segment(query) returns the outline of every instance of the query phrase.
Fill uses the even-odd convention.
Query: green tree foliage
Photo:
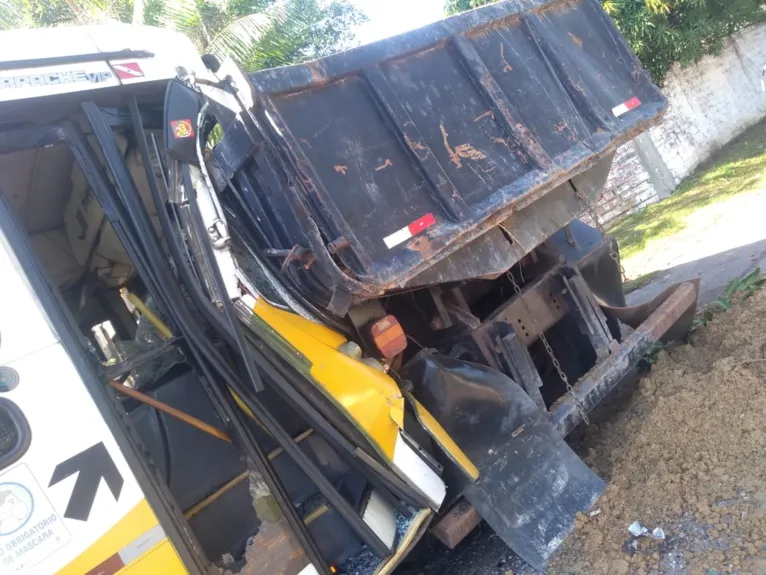
[[[447,15],[451,15],[492,3],[498,0],[446,0],[445,7],[445,12]]]
[[[698,61],[705,55],[719,55],[728,36],[748,25],[764,19],[763,0],[607,0],[603,3],[605,9],[615,21],[643,64],[657,82],[662,82],[673,63],[679,62],[683,67]]]
[[[748,25],[765,20],[764,0],[602,0],[603,7],[614,20],[640,60],[656,82],[662,83],[671,66],[677,61],[682,67],[696,62],[706,55],[719,55],[728,36]],[[446,0],[445,11],[452,14],[490,3],[495,0]]]
[[[314,59],[353,45],[355,27],[365,20],[365,16],[357,10],[346,0],[0,0],[0,29],[19,27],[41,27],[113,21],[161,26],[186,33],[202,52],[212,52],[221,58],[232,56],[248,71]]]
[[[203,52],[212,52],[220,57],[231,55],[246,69],[253,70],[299,62],[323,56],[353,45],[355,27],[365,20],[364,16],[346,1],[322,2],[318,0],[232,0],[222,5],[210,0],[167,0],[169,9],[165,13],[165,26],[185,32]]]

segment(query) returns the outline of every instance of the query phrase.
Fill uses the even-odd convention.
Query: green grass
[[[752,296],[766,285],[766,276],[761,271],[760,266],[746,276],[732,279],[729,283],[721,296],[698,310],[692,325],[692,331],[705,326],[718,314],[729,310],[734,304],[742,301]]]
[[[696,170],[694,174],[681,184],[671,197],[643,209],[622,220],[608,231],[618,239],[622,259],[628,259],[644,250],[653,241],[679,233],[687,227],[687,218],[698,209],[711,204],[723,201],[737,194],[754,190],[766,183],[766,121],[753,127],[728,144],[711,159]]]

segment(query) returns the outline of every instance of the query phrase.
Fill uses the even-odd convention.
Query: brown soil
[[[551,574],[593,575],[645,574],[766,575],[766,292],[762,291],[692,335],[690,343],[662,352],[650,373],[640,381],[633,397],[621,413],[613,413],[608,421],[587,427],[585,441],[588,447],[586,462],[610,484],[597,506],[601,514],[578,518],[575,532],[564,544],[546,571]],[[636,520],[650,530],[660,526],[667,536],[664,542],[647,537],[632,538],[627,527]]]

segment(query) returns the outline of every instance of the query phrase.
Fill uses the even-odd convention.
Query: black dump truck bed
[[[597,0],[509,0],[474,10],[399,36],[301,65],[262,71],[249,75],[255,94],[256,141],[244,148],[237,126],[229,127],[216,152],[221,171],[236,181],[257,229],[258,241],[306,291],[325,293],[324,305],[339,313],[357,301],[380,296],[390,290],[459,278],[448,270],[457,256],[475,278],[511,266],[521,255],[505,253],[497,242],[498,225],[520,221],[539,228],[531,219],[547,216],[528,210],[551,192],[583,177],[585,193],[596,200],[605,181],[615,149],[657,121],[667,104]],[[576,218],[583,205],[555,219],[556,229]]]

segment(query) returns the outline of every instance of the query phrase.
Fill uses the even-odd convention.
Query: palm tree
[[[221,58],[231,56],[244,68],[249,71],[313,59],[353,45],[355,27],[365,20],[364,16],[345,0],[0,0],[0,29],[26,26],[32,27],[116,21],[159,26],[183,32],[195,42],[201,52],[210,52]]]
[[[352,45],[354,40],[354,28],[366,18],[345,1],[322,2],[318,0],[224,0],[220,3],[213,0],[167,0],[162,25],[183,32],[194,41],[202,52],[210,52],[220,57],[232,55],[247,71],[283,65],[320,57]]]

